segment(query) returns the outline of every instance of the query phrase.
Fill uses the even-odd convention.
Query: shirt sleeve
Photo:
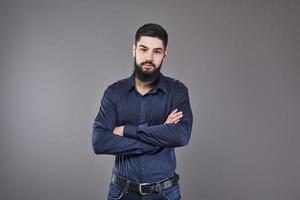
[[[153,151],[159,149],[151,144],[148,144],[133,138],[124,137],[116,135],[112,132],[116,125],[117,114],[116,111],[114,101],[112,88],[108,87],[105,91],[103,97],[101,101],[101,105],[98,113],[95,119],[93,124],[92,137],[92,144],[95,154],[100,154],[123,155],[137,155],[142,154]]]
[[[181,83],[177,88],[172,98],[172,107],[171,111],[177,108],[178,110],[183,112],[183,116],[179,122],[175,124],[176,123],[165,124],[150,126],[146,124],[134,125],[125,125],[124,132],[124,136],[131,138],[137,139],[140,141],[152,144],[158,147],[178,147],[183,146],[188,144],[190,137],[192,129],[193,116],[192,113],[189,99],[188,90],[185,86]]]

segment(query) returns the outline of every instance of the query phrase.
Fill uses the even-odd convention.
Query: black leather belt
[[[112,182],[124,188],[128,188],[128,189],[141,194],[144,195],[151,194],[160,190],[163,190],[172,186],[176,184],[179,180],[179,176],[178,174],[174,174],[173,176],[159,182],[153,183],[140,183],[129,180],[123,177],[119,176],[115,174],[112,174]]]

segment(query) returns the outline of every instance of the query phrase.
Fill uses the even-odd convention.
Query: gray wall
[[[130,75],[133,63],[131,49],[135,30],[144,23],[153,22],[162,24],[170,34],[169,55],[163,66],[162,73],[181,80],[188,86],[194,115],[194,123],[191,141],[187,147],[177,149],[178,171],[181,175],[182,192],[185,200],[272,200],[297,200],[300,195],[300,161],[299,157],[300,125],[300,46],[299,1],[247,1],[243,0],[221,1],[214,0],[200,1],[169,0],[165,1],[115,0],[100,1],[68,0],[2,0],[0,4],[0,43],[1,47],[0,112],[1,137],[0,142],[0,200],[48,200],[105,199],[114,157],[94,155],[91,146],[91,128],[104,90],[110,83]]]

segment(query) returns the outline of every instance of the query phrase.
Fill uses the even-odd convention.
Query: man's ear
[[[164,54],[164,60],[166,58],[168,53],[167,49],[165,49]]]
[[[135,43],[134,45],[133,43],[132,52],[133,57],[135,57],[136,47]]]

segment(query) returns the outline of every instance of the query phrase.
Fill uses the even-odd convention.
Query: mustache
[[[142,62],[141,65],[149,64],[153,66],[154,68],[155,66],[156,65],[151,62],[147,61],[146,62]]]

